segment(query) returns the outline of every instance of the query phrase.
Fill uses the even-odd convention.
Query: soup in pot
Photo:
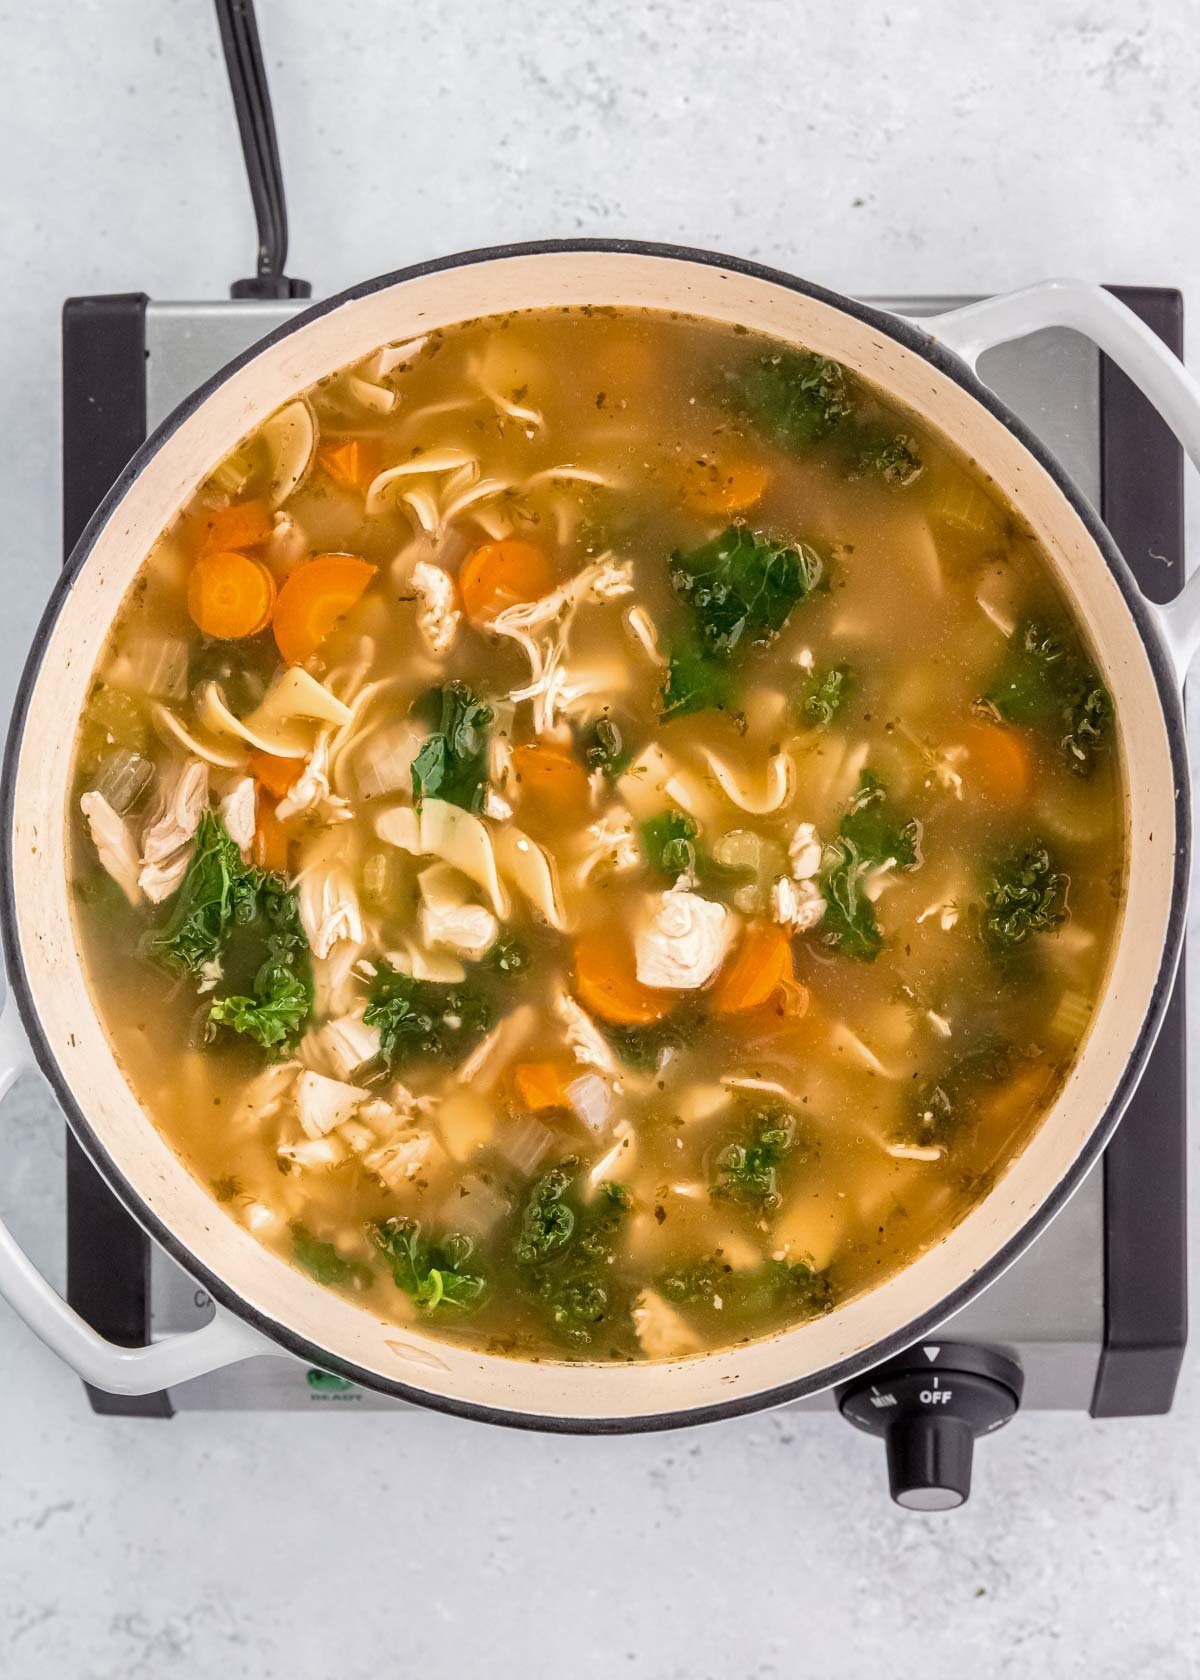
[[[605,1361],[688,1356],[778,1331],[832,1310],[920,1255],[969,1210],[1021,1148],[1071,1069],[1105,973],[1122,891],[1124,804],[1108,694],[1037,543],[967,460],[836,362],[723,326],[652,312],[567,309],[482,320],[381,349],[285,405],[221,463],[148,557],[106,646],[78,730],[72,881],[83,950],[112,1048],[150,1117],[227,1212],[288,1262],[382,1318],[524,1357]]]

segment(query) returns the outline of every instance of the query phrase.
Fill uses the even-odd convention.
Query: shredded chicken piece
[[[586,850],[577,870],[577,881],[582,887],[594,873],[625,874],[642,867],[643,859],[631,813],[622,805],[613,805],[588,827],[585,834]]]
[[[314,813],[331,822],[349,820],[351,813],[348,800],[331,792],[329,763],[333,731],[326,730],[319,735],[299,777],[277,805],[275,813],[280,822],[286,822],[303,813]]]
[[[139,883],[139,860],[138,853],[128,826],[98,791],[89,791],[81,796],[80,805],[103,868],[119,885],[131,904],[141,903],[143,891]]]
[[[659,989],[695,990],[709,983],[720,968],[735,932],[735,920],[725,906],[703,898],[677,883],[671,890],[652,897],[647,914],[633,934],[637,977],[642,984]]]
[[[959,906],[953,901],[947,901],[929,906],[916,917],[918,925],[935,916],[942,931],[950,931],[956,926],[960,916]]]
[[[255,783],[253,777],[245,777],[238,780],[220,802],[220,814],[226,830],[242,854],[244,860],[248,859],[254,838],[256,823],[256,800]]]
[[[943,1147],[936,1145],[920,1145],[901,1142],[894,1142],[886,1146],[886,1153],[896,1158],[925,1162],[939,1161],[944,1153]]]
[[[418,629],[430,653],[435,657],[444,657],[450,650],[456,638],[463,614],[456,606],[456,593],[454,581],[444,569],[422,558],[414,565],[410,580],[419,597],[416,619]]]
[[[610,1045],[591,1017],[564,988],[559,988],[553,996],[552,1007],[563,1027],[568,1046],[577,1061],[609,1074],[616,1074],[619,1070],[619,1064]]]
[[[420,906],[419,921],[422,940],[428,947],[446,949],[471,961],[479,961],[495,943],[499,933],[499,924],[494,914],[482,904],[449,905],[426,902]]]
[[[431,1167],[435,1159],[442,1151],[432,1133],[426,1130],[415,1129],[403,1132],[363,1155],[363,1166],[378,1177],[394,1192],[399,1191],[406,1185],[416,1180]]]
[[[628,607],[622,615],[626,632],[632,642],[644,654],[651,664],[659,668],[665,668],[667,661],[661,650],[656,627],[648,610],[639,604]]]
[[[492,632],[516,641],[530,659],[531,682],[512,692],[510,699],[533,701],[535,732],[540,735],[553,732],[559,711],[573,707],[588,696],[611,685],[612,673],[607,671],[600,677],[572,679],[564,669],[567,640],[576,609],[586,601],[607,602],[633,591],[633,564],[607,555],[585,567],[553,591],[533,601],[518,603],[496,615],[487,626]]]
[[[208,803],[209,765],[194,756],[184,762],[163,790],[158,814],[143,834],[139,885],[151,902],[160,902],[176,890],[187,870],[195,834]]]
[[[652,1359],[674,1358],[700,1351],[703,1344],[699,1335],[657,1292],[645,1288],[636,1300],[631,1314],[638,1339],[646,1356]]]
[[[530,1005],[522,1005],[507,1016],[479,1043],[458,1069],[455,1078],[459,1084],[471,1086],[474,1090],[485,1093],[492,1089],[504,1070],[531,1035],[537,1025],[537,1014]]]
[[[236,1132],[258,1131],[276,1118],[289,1100],[299,1068],[295,1061],[270,1065],[251,1079],[231,1117],[231,1127]]]
[[[364,942],[364,931],[356,893],[349,870],[343,864],[315,864],[301,874],[299,882],[299,907],[300,919],[311,948],[317,957],[325,959],[339,942],[346,941],[359,948]]]
[[[483,809],[483,815],[494,821],[508,821],[514,814],[514,807],[493,787],[489,787],[485,793]]]
[[[817,925],[823,917],[826,906],[824,897],[814,881],[808,879],[798,880],[788,877],[781,877],[771,886],[771,908],[773,920],[797,933],[807,931]]]
[[[316,1033],[310,1035],[317,1054],[332,1070],[333,1074],[340,1079],[347,1079],[366,1063],[372,1061],[380,1052],[380,1036],[378,1028],[366,1025],[360,1011],[328,1020]]]
[[[801,821],[794,829],[789,842],[788,850],[792,873],[797,880],[806,880],[815,876],[821,868],[823,849],[815,824]]]

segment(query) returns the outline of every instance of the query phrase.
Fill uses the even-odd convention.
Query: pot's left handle
[[[0,1220],[0,1293],[37,1336],[88,1384],[112,1394],[151,1394],[257,1354],[278,1353],[279,1348],[219,1307],[213,1320],[197,1331],[173,1335],[143,1347],[123,1347],[107,1341],[88,1325],[44,1279]],[[23,1073],[38,1070],[10,989],[0,1019],[0,1102]]]
[[[1195,466],[1200,469],[1200,384],[1158,337],[1132,311],[1100,286],[1073,280],[1052,280],[1017,291],[988,298],[939,316],[916,319],[911,323],[954,351],[973,368],[984,350],[1048,327],[1067,327],[1085,335],[1116,363],[1139,388],[1163,418]],[[1196,571],[1172,603],[1150,606],[1181,683],[1200,647],[1200,573]]]

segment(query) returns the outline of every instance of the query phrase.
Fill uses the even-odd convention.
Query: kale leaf
[[[233,926],[250,922],[257,912],[258,872],[244,864],[239,849],[216,814],[207,810],[201,817],[190,864],[172,903],[171,917],[165,928],[147,940],[147,953],[173,971],[200,978],[209,964],[218,959]]]
[[[832,1310],[834,1293],[828,1273],[801,1261],[766,1259],[759,1267],[746,1271],[735,1271],[729,1264],[714,1257],[681,1265],[660,1277],[657,1284],[665,1298],[682,1306],[707,1308],[715,1311],[758,1314],[786,1309],[791,1317],[809,1317]]]
[[[514,975],[527,971],[531,959],[527,947],[512,933],[503,931],[482,958],[482,966],[504,975]]]
[[[725,1145],[716,1158],[717,1179],[710,1192],[714,1198],[731,1200],[761,1213],[779,1205],[778,1174],[787,1159],[799,1150],[798,1159],[806,1159],[807,1151],[798,1132],[795,1114],[781,1105],[771,1105],[756,1111],[741,1139]]]
[[[477,1264],[473,1239],[457,1233],[448,1233],[435,1238],[423,1238],[420,1224],[409,1217],[394,1217],[371,1228],[372,1239],[388,1261],[395,1284],[427,1313],[444,1306],[465,1309],[477,1306],[486,1291],[486,1279],[479,1270],[468,1269]]]
[[[735,704],[733,685],[729,669],[717,659],[691,643],[673,647],[669,656],[667,673],[659,697],[659,711],[662,719],[679,718],[706,710],[733,711]]]
[[[891,811],[885,786],[871,771],[865,769],[861,774],[858,787],[839,825],[842,837],[852,843],[860,860],[867,864],[882,865],[890,861],[905,869],[915,868],[920,859],[921,825],[915,818],[901,823]]]
[[[544,1305],[553,1328],[571,1345],[581,1347],[591,1344],[597,1328],[609,1316],[615,1284],[613,1280],[614,1236],[631,1205],[628,1192],[619,1183],[602,1184],[594,1201],[585,1204],[577,1198],[578,1159],[570,1157],[548,1170],[533,1186],[523,1212],[514,1250],[518,1263],[529,1271],[532,1290]]]
[[[858,787],[840,823],[838,839],[825,848],[819,880],[827,905],[819,926],[821,942],[855,959],[869,961],[878,956],[883,943],[872,903],[865,890],[865,879],[870,870],[892,862],[904,869],[916,868],[920,861],[921,824],[914,818],[902,823],[891,811],[885,786],[870,770],[863,770]]]
[[[301,1223],[295,1223],[290,1227],[293,1241],[293,1255],[296,1262],[321,1285],[360,1289],[368,1287],[373,1279],[370,1267],[364,1263],[348,1260],[340,1254],[334,1244],[317,1239]]]
[[[380,961],[369,987],[364,1022],[380,1029],[381,1052],[390,1066],[416,1058],[444,1058],[465,1055],[490,1029],[496,1016],[492,1000],[478,982],[469,979],[461,983],[444,983],[422,980],[396,970],[390,963]]]
[[[1059,750],[1070,770],[1087,777],[1111,735],[1113,712],[1111,696],[1084,655],[1077,639],[1068,631],[1052,629],[1032,621],[1019,626],[997,678],[983,700],[1008,721],[1053,733]]]
[[[1041,841],[1035,841],[995,866],[985,897],[982,933],[985,943],[997,954],[1010,953],[1026,943],[1035,934],[1052,930],[1067,919],[1068,877],[1057,871],[1046,846]]]
[[[847,665],[833,667],[824,672],[814,672],[799,697],[796,706],[801,719],[819,728],[827,728],[852,694],[855,685],[853,673]]]
[[[809,544],[779,544],[741,524],[734,524],[710,542],[687,553],[676,551],[672,556],[670,578],[676,594],[690,608],[703,651],[718,658],[728,659],[743,643],[767,643],[784,627],[794,607],[815,589],[825,573],[825,562]]]
[[[680,876],[694,873],[697,865],[698,851],[697,845],[698,827],[691,816],[676,810],[670,810],[643,821],[638,827],[642,853],[651,867],[672,882]]]
[[[890,434],[881,430],[866,430],[856,439],[851,469],[851,477],[877,477],[892,488],[908,487],[921,476],[924,466],[916,439],[903,433]]]
[[[637,1071],[650,1072],[657,1070],[664,1050],[685,1048],[700,1027],[701,1018],[695,1014],[677,1013],[647,1025],[615,1025],[596,1020],[622,1064]]]
[[[481,702],[466,684],[456,680],[429,691],[413,711],[432,728],[412,764],[413,797],[418,805],[425,796],[441,799],[476,814],[483,807],[488,773],[488,728],[493,718],[492,708]]]
[[[583,759],[588,771],[601,770],[608,779],[614,780],[621,775],[631,761],[633,755],[625,746],[621,729],[615,721],[605,715],[595,720],[583,738]]]
[[[526,1201],[514,1253],[521,1265],[539,1264],[565,1249],[575,1232],[576,1216],[572,1205],[564,1199],[572,1184],[578,1163],[574,1156],[550,1168],[533,1186]]]
[[[924,1082],[918,1090],[910,1123],[900,1137],[900,1141],[926,1146],[947,1147],[975,1115],[980,1090],[1007,1079],[1015,1070],[1021,1060],[1012,1046],[999,1039],[990,1039],[952,1060],[939,1075]]]
[[[288,888],[281,875],[257,873],[257,932],[265,933],[266,957],[256,973],[250,995],[231,995],[213,999],[208,1019],[212,1026],[226,1026],[257,1041],[264,1049],[282,1049],[296,1041],[312,1009],[313,991],[308,943],[300,919],[297,895]]]
[[[805,449],[829,437],[841,427],[854,411],[854,396],[849,373],[840,363],[806,350],[784,350],[765,353],[730,377],[728,391],[732,408],[770,440],[788,449]]]

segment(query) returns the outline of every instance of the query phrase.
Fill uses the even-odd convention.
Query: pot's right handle
[[[1100,286],[1075,280],[1058,279],[982,300],[938,316],[913,319],[912,324],[948,347],[974,368],[980,355],[991,347],[1049,327],[1069,327],[1085,335],[1119,366],[1159,412],[1195,466],[1200,469],[1200,384],[1157,336],[1132,311]],[[1195,572],[1172,603],[1150,605],[1181,684],[1200,645],[1200,573]]]
[[[213,1320],[198,1330],[169,1336],[144,1347],[125,1347],[109,1342],[78,1316],[41,1275],[0,1220],[0,1293],[37,1336],[87,1383],[108,1393],[133,1395],[156,1392],[259,1353],[279,1353],[280,1348],[219,1307]],[[0,1018],[0,1102],[24,1072],[38,1070],[10,988]]]

